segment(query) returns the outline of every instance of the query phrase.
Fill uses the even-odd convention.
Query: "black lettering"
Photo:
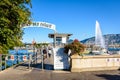
[[[33,23],[33,26],[36,26],[36,23]]]
[[[37,23],[37,26],[39,26],[39,23]]]

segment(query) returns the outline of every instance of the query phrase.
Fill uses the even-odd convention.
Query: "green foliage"
[[[85,48],[86,47],[82,44],[76,39],[70,44],[65,45],[64,50],[65,48],[65,53],[68,53],[69,49],[71,50],[71,55],[76,54],[82,54],[83,51],[84,53]]]
[[[46,43],[39,43],[35,44],[35,47],[40,48],[43,46],[48,46],[50,44]]]
[[[21,41],[23,33],[21,29],[21,26],[19,25],[24,24],[30,21],[30,17],[31,13],[30,14],[29,8],[26,7],[26,5],[32,6],[31,5],[30,0],[3,0],[1,1],[0,2],[0,53],[7,53],[8,49],[10,49],[14,47],[15,46],[19,46],[23,43]]]

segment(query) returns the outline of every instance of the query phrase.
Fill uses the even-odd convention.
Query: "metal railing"
[[[36,54],[22,55],[16,55],[4,54],[0,54],[0,71],[5,70],[5,69],[13,66],[16,65],[26,62],[28,63],[28,69],[32,69],[30,68],[32,63],[35,62],[36,58],[35,56]]]
[[[29,52],[28,50],[28,53],[22,54],[17,54],[20,52],[16,51],[14,54],[14,50],[12,53],[12,50],[10,54],[0,54],[0,71],[5,70],[5,69],[13,66],[13,67],[20,64],[24,64],[25,63],[26,64],[27,62],[28,68],[28,69],[32,69],[32,65],[37,63],[37,57],[41,57],[38,59],[41,59],[42,70],[44,70],[44,60],[45,54],[44,56],[43,51],[44,47],[40,48],[40,51],[36,52],[37,51]],[[46,55],[48,56],[48,52]],[[37,55],[40,54],[39,56]]]

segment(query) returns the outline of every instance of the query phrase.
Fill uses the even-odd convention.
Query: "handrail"
[[[28,62],[28,68],[30,69],[31,66],[31,64],[35,60],[33,57],[34,54],[14,55],[13,54],[2,54],[0,55],[0,71],[5,70],[6,68],[13,66],[13,65],[17,65],[17,64],[24,63],[24,62]],[[9,62],[7,63],[7,62]],[[8,64],[9,63],[9,64]]]

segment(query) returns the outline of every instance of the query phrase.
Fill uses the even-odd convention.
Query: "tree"
[[[31,8],[31,0],[4,0],[0,1],[0,53],[7,53],[8,49],[11,49],[15,46],[19,46],[23,43],[21,41],[23,33],[23,32],[20,25],[23,24],[24,24],[30,21],[30,17],[31,13],[29,9],[30,8],[25,6],[29,5]]]
[[[84,53],[85,48],[86,47],[82,44],[76,39],[70,44],[65,45],[64,50],[65,48],[65,53],[68,53],[69,49],[71,50],[71,55],[77,54],[82,55],[83,51]]]

